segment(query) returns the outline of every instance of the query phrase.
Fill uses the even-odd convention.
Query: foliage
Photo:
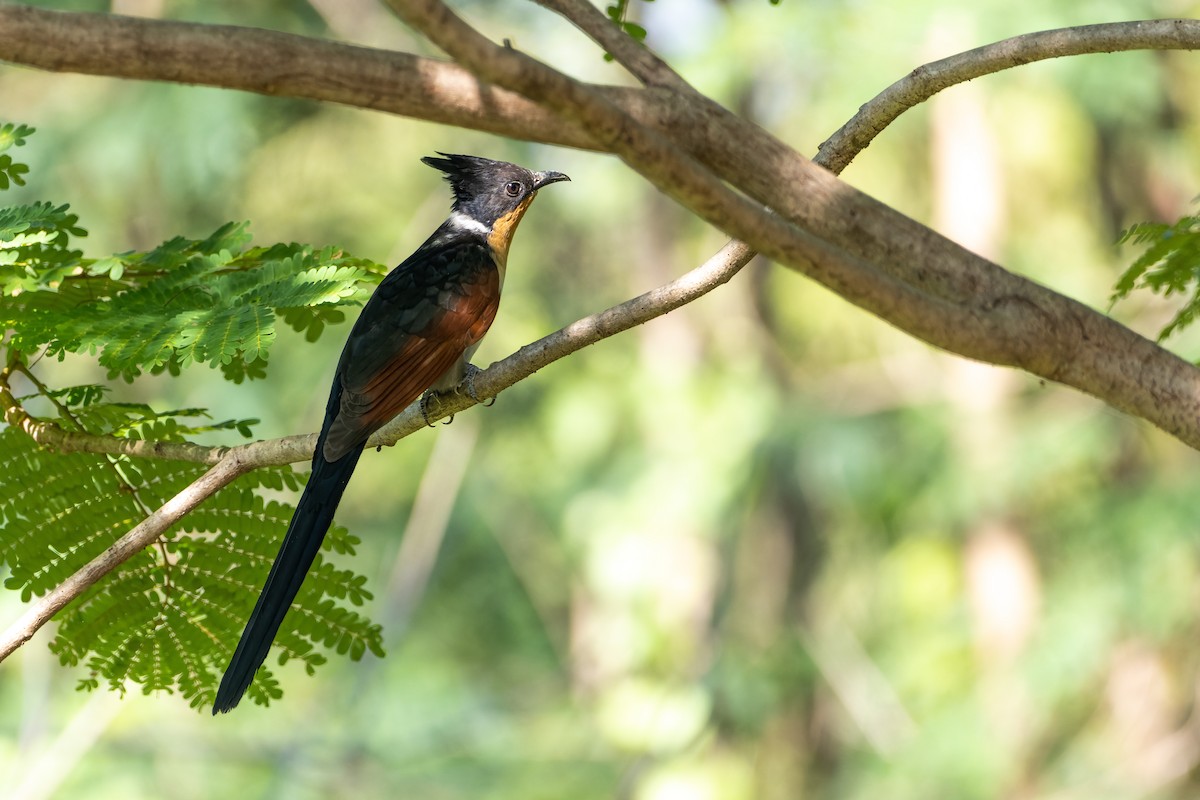
[[[275,338],[275,314],[314,341],[328,323],[341,321],[340,303],[364,299],[363,280],[377,268],[330,247],[317,251],[307,245],[289,244],[251,248],[245,223],[226,223],[202,241],[176,237],[145,253],[128,252],[97,260],[84,259],[70,245],[70,238],[87,235],[67,207],[43,202],[0,210],[0,325],[15,330],[8,346],[24,353],[44,349],[60,359],[69,352],[92,355],[115,376],[130,381],[145,371],[178,374],[181,368],[206,361],[234,381],[264,377],[270,347]]]
[[[27,165],[16,162],[8,155],[0,155],[0,189],[6,189],[13,183],[23,186],[25,182],[22,176],[28,172]],[[0,154],[12,147],[24,144],[26,137],[33,133],[34,129],[23,125],[16,125],[10,123],[0,126]]]
[[[631,0],[616,0],[605,8],[605,12],[609,19],[625,33],[639,43],[644,43],[647,35],[647,30],[643,26],[628,20],[628,16]],[[610,62],[614,60],[611,54],[605,52],[604,59]],[[779,5],[782,0],[769,0],[771,5]],[[653,2],[653,0],[643,0],[643,2]]]
[[[617,1],[606,7],[605,11],[610,20],[624,32],[638,42],[644,42],[648,32],[642,25],[626,20],[631,0],[615,0]],[[604,56],[606,61],[613,61],[613,56],[606,52]],[[652,2],[652,0],[644,0],[644,2]]]
[[[38,394],[18,401],[50,403],[53,422],[69,432],[175,443],[211,431],[235,431],[248,438],[256,419],[204,424],[202,408],[157,412],[146,405],[108,402],[102,386],[44,387],[34,376],[24,354],[41,350],[60,359],[69,353],[92,355],[114,375],[130,380],[146,371],[178,374],[187,366],[208,362],[235,383],[264,376],[277,316],[314,342],[328,323],[342,320],[340,306],[363,298],[380,267],[331,247],[318,250],[298,243],[251,248],[245,224],[227,223],[203,240],[176,237],[147,252],[127,252],[97,260],[85,259],[71,241],[87,234],[67,205],[37,202],[0,209],[0,327],[11,330],[6,344],[8,370],[23,373],[38,386]],[[62,612],[51,648],[65,665],[86,665],[82,689],[138,683],[145,691],[177,691],[194,707],[208,704],[294,509],[263,493],[299,490],[303,480],[288,467],[255,470],[217,493],[160,538],[158,545],[130,559]],[[17,427],[0,430],[0,562],[10,570],[4,585],[27,600],[50,591],[197,478],[204,467],[158,459],[45,451]],[[363,575],[333,566],[320,555],[277,640],[283,661],[299,658],[310,672],[325,661],[318,645],[359,658],[368,650],[382,654],[380,627],[334,600],[360,605],[370,597]],[[261,705],[281,694],[269,669],[263,669],[248,694]],[[358,540],[336,525],[324,542],[324,551],[353,555]],[[6,124],[0,131],[0,149],[21,144],[34,129]],[[27,168],[8,159],[1,166],[11,181],[18,184]]]
[[[1158,335],[1160,341],[1194,323],[1200,312],[1200,216],[1185,216],[1172,224],[1144,222],[1134,225],[1122,232],[1118,242],[1145,246],[1144,251],[1121,276],[1113,292],[1112,304],[1125,298],[1136,288],[1143,288],[1166,297],[1191,293],[1183,306]]]

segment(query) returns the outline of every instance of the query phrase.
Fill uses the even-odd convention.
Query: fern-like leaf
[[[299,489],[303,480],[289,467],[276,467],[253,472],[213,495],[162,537],[159,547],[140,552],[62,611],[51,648],[66,666],[83,665],[87,671],[80,688],[106,686],[119,690],[129,681],[147,690],[176,691],[194,707],[207,706],[295,508],[263,496],[264,490]],[[20,592],[25,600],[46,593],[101,552],[145,516],[145,509],[159,507],[201,475],[204,467],[153,459],[47,453],[18,429],[0,430],[0,562],[9,568],[5,587]],[[331,565],[325,557],[328,552],[352,553],[357,540],[336,525],[279,635],[280,662],[297,658],[310,672],[326,661],[320,646],[359,658],[368,651],[382,655],[380,627],[335,601],[361,605],[371,598],[362,575]],[[61,402],[81,401],[62,426],[172,442],[211,427],[248,429],[249,421],[232,421],[215,425],[192,424],[195,409],[160,414],[143,405],[106,403],[93,386],[55,392]],[[279,688],[269,669],[262,670],[249,696],[261,704],[280,696]]]
[[[1124,272],[1116,284],[1109,307],[1140,288],[1168,297],[1177,294],[1190,294],[1189,298],[1159,334],[1160,341],[1194,323],[1200,313],[1200,216],[1184,216],[1174,224],[1140,223],[1122,232],[1118,242],[1144,246],[1143,251]]]
[[[31,353],[44,347],[50,356],[80,353],[95,356],[112,376],[129,380],[146,371],[177,371],[193,363],[206,363],[222,369],[232,381],[262,377],[275,336],[276,314],[286,314],[288,323],[314,338],[323,331],[325,322],[341,319],[336,306],[361,302],[384,270],[376,264],[349,256],[333,248],[316,249],[298,244],[250,249],[245,224],[225,224],[202,241],[176,237],[145,253],[127,253],[89,262],[67,247],[71,237],[85,234],[65,205],[37,204],[0,210],[0,326],[14,329],[12,347]]]

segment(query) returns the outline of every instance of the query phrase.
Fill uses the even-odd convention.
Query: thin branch
[[[701,265],[669,283],[605,310],[581,319],[522,348],[476,375],[474,385],[478,401],[485,401],[549,365],[602,340],[640,325],[690,303],[728,281],[754,257],[755,253],[741,242],[729,243]],[[415,404],[397,416],[368,442],[368,447],[388,446],[427,426],[424,417]],[[435,422],[478,404],[466,395],[451,391],[440,394],[430,410],[430,420]],[[310,456],[317,438],[314,434],[305,438]]]
[[[743,244],[732,241],[705,262],[671,282],[615,306],[583,318],[524,347],[479,373],[474,382],[479,400],[489,399],[548,365],[597,342],[647,322],[693,301],[728,281],[756,254]],[[310,461],[317,439],[317,433],[295,435],[234,446],[206,446],[183,443],[135,440],[65,431],[55,424],[31,417],[9,391],[4,370],[0,370],[0,405],[6,423],[25,432],[42,447],[60,452],[77,452],[157,458],[215,465],[232,456],[249,469]],[[425,426],[424,418],[415,406],[403,412],[368,440],[367,448],[390,446]],[[469,398],[449,392],[441,394],[436,408],[431,408],[430,420],[437,421],[477,404]]]
[[[1137,50],[1200,50],[1200,20],[1167,19],[1099,24],[1037,32],[1010,38],[920,66],[862,106],[860,111],[819,147],[825,166],[838,173],[881,132],[903,113],[950,86],[1014,67],[1042,60],[1067,56]]]
[[[587,35],[641,82],[648,86],[657,86],[683,92],[694,93],[694,89],[662,59],[623,31],[587,0],[533,0],[538,4],[564,17]]]
[[[144,441],[65,430],[55,423],[38,419],[28,414],[11,392],[5,375],[0,372],[0,409],[7,424],[24,432],[43,448],[60,453],[91,453],[160,458],[204,464],[215,465],[229,448],[225,447],[208,447],[185,442]]]

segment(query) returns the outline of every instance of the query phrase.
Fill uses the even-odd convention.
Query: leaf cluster
[[[70,352],[95,357],[114,376],[130,380],[146,372],[177,374],[190,365],[207,363],[233,382],[263,377],[278,318],[314,342],[328,324],[343,320],[342,306],[363,301],[384,269],[334,248],[293,244],[253,247],[244,223],[227,223],[202,240],[176,237],[151,250],[88,260],[73,242],[87,233],[67,205],[42,201],[0,208],[0,330],[7,331],[5,373],[17,370],[34,380],[38,400],[54,409],[49,420],[69,432],[161,442],[182,442],[207,431],[231,431],[249,437],[257,420],[209,421],[203,408],[157,411],[143,404],[110,402],[103,386],[46,387],[33,377],[25,354],[40,351],[60,359]],[[64,664],[87,668],[80,688],[108,686],[121,692],[129,681],[147,691],[179,692],[193,707],[208,705],[295,508],[273,496],[300,489],[304,480],[289,467],[257,469],[214,494],[149,547],[106,576],[58,615],[59,627],[50,647]],[[8,568],[4,586],[27,600],[48,593],[195,480],[204,467],[158,459],[46,451],[20,429],[0,428],[0,568]],[[335,524],[276,640],[281,660],[299,659],[310,672],[326,660],[322,648],[360,658],[368,650],[382,655],[380,627],[352,608],[370,599],[363,576],[329,563],[328,553],[353,554],[359,540]],[[262,705],[282,694],[269,668],[262,668],[247,695]],[[22,182],[28,167],[0,154],[0,190]],[[34,129],[10,124],[0,127],[0,152],[22,144]]]
[[[1127,297],[1135,289],[1146,289],[1166,297],[1185,294],[1189,297],[1173,318],[1158,335],[1159,341],[1193,324],[1200,313],[1200,216],[1185,216],[1174,223],[1139,223],[1122,232],[1118,244],[1130,243],[1141,246],[1145,249],[1117,281],[1111,300],[1111,305]]]
[[[615,2],[606,7],[605,12],[609,19],[625,33],[640,43],[645,41],[648,32],[643,26],[627,20],[630,0],[615,0]],[[606,61],[614,61],[613,56],[606,52],[604,56]],[[654,0],[644,0],[644,2],[651,2]]]
[[[28,172],[28,166],[22,163],[14,162],[11,156],[4,154],[10,147],[24,145],[25,138],[33,133],[35,129],[27,126],[8,123],[0,127],[0,189],[8,189],[10,184],[25,185],[23,175]]]
[[[147,252],[128,252],[97,260],[85,259],[69,246],[70,237],[86,235],[66,206],[39,203],[0,210],[0,324],[15,330],[10,346],[25,353],[41,349],[61,359],[67,352],[94,355],[112,376],[130,380],[146,371],[176,373],[194,363],[209,363],[235,382],[264,376],[269,350],[276,337],[276,316],[314,341],[327,325],[344,319],[339,305],[364,299],[372,278],[384,271],[371,262],[351,257],[330,246],[319,250],[298,243],[251,248],[245,223],[227,223],[202,240],[176,237]]]
[[[85,665],[84,689],[106,685],[119,691],[131,680],[146,691],[178,691],[193,707],[208,705],[292,513],[291,506],[264,498],[263,491],[298,490],[303,481],[289,466],[256,470],[214,494],[162,537],[157,547],[137,554],[60,613],[58,631],[50,646],[64,665]],[[10,570],[4,588],[21,592],[23,600],[48,592],[112,544],[120,535],[198,478],[204,467],[155,459],[44,451],[18,429],[0,430],[0,561]],[[336,525],[327,538],[323,550],[280,635],[281,661],[298,657],[310,672],[326,660],[316,645],[332,647],[357,659],[368,650],[382,655],[380,627],[356,612],[337,606],[334,599],[360,606],[371,597],[361,576],[328,563],[325,552],[353,554],[358,540]],[[212,429],[250,429],[253,419],[203,425],[195,408],[157,413],[145,405],[105,402],[103,387],[85,386],[56,391],[62,414],[54,421],[69,430],[172,442]],[[260,704],[281,696],[275,678],[264,668],[248,695]]]

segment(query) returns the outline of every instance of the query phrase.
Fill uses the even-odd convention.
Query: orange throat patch
[[[520,202],[513,210],[496,220],[487,239],[499,266],[503,269],[506,265],[509,248],[514,234],[518,224],[536,195],[536,191],[531,193]]]

